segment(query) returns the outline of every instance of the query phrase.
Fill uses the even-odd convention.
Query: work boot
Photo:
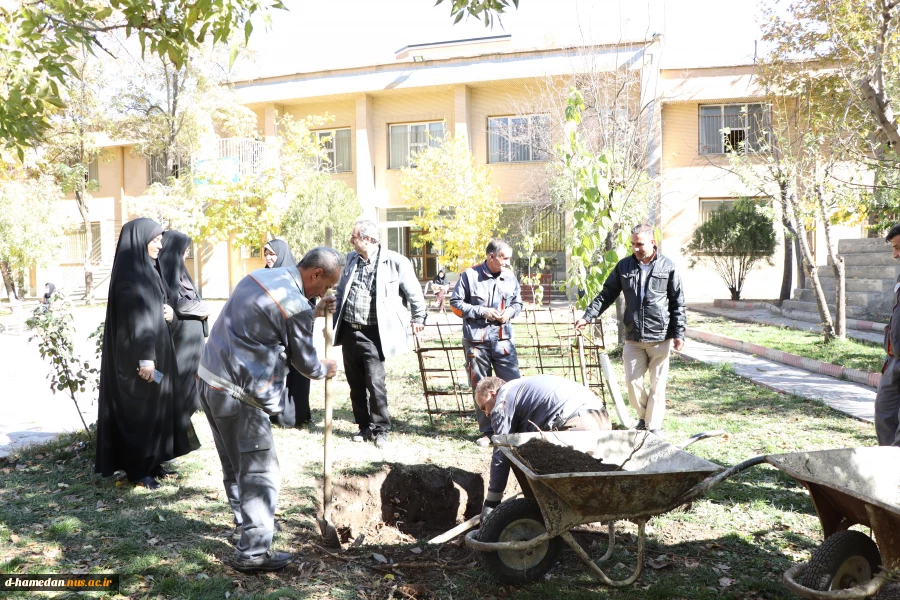
[[[635,427],[636,430],[643,430],[646,428],[645,421],[644,419],[639,419]]]
[[[294,561],[294,556],[285,552],[279,552],[268,550],[265,554],[255,557],[236,557],[232,564],[233,568],[240,572],[248,574],[276,571],[281,569]]]

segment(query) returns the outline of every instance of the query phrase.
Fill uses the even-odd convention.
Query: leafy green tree
[[[78,401],[79,395],[84,393],[90,388],[94,391],[99,385],[99,363],[92,365],[74,352],[74,322],[70,302],[57,292],[51,297],[49,306],[37,308],[32,317],[27,320],[27,326],[35,332],[28,341],[37,340],[40,353],[43,358],[49,361],[51,370],[48,376],[52,393],[63,392],[72,400],[81,419],[86,433],[90,436],[90,430],[82,414]]]
[[[50,107],[64,105],[61,89],[78,76],[73,66],[75,58],[70,50],[84,47],[91,53],[104,52],[112,34],[137,37],[144,55],[167,57],[177,68],[182,66],[191,50],[205,44],[231,42],[240,31],[245,41],[253,30],[252,18],[260,14],[267,21],[270,11],[285,8],[280,0],[160,0],[13,0],[0,6],[0,137],[22,157],[25,149],[43,138],[49,129]],[[234,44],[231,56],[236,56],[238,44]]]
[[[739,199],[731,209],[722,206],[694,231],[692,239],[686,251],[691,256],[689,265],[692,269],[699,263],[705,264],[718,274],[730,291],[732,300],[739,300],[749,273],[764,260],[770,261],[776,250],[777,241],[772,219],[760,210],[756,203],[747,199]]]
[[[22,293],[16,290],[15,281],[24,278],[24,273],[33,265],[46,265],[58,254],[62,240],[62,228],[55,212],[54,203],[59,198],[59,189],[52,177],[46,175],[35,178],[27,178],[21,174],[14,179],[0,178],[0,270],[10,300],[20,298]]]
[[[324,231],[326,226],[332,226],[334,247],[347,253],[351,248],[349,239],[352,232],[353,224],[362,215],[362,209],[354,191],[342,182],[333,179],[326,173],[317,173],[310,177],[303,187],[291,198],[281,223],[281,236],[299,256],[314,247],[325,244]]]
[[[603,284],[618,262],[630,252],[630,225],[647,220],[648,181],[646,175],[630,180],[616,175],[628,171],[622,168],[623,157],[615,151],[601,147],[594,151],[587,145],[578,129],[585,106],[582,92],[573,88],[569,95],[565,116],[568,125],[566,140],[558,145],[557,152],[562,159],[561,181],[566,183],[571,191],[568,206],[573,214],[569,235],[571,250],[571,262],[567,280],[567,288],[585,292],[578,301],[578,307],[583,308],[601,291]]]
[[[400,196],[407,205],[420,211],[412,220],[413,225],[424,232],[416,239],[419,246],[430,243],[442,254],[441,262],[449,271],[460,272],[483,259],[484,249],[496,232],[502,208],[496,190],[491,183],[490,172],[486,167],[477,165],[465,138],[447,138],[442,144],[424,149],[414,157],[414,164],[401,170]]]
[[[451,15],[454,19],[454,24],[458,23],[467,15],[483,21],[486,27],[493,27],[495,19],[499,24],[502,15],[511,5],[518,9],[519,0],[450,0],[451,8]],[[437,0],[435,6],[442,4],[445,0]]]

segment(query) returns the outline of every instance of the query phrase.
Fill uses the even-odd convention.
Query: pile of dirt
[[[563,473],[587,473],[616,471],[620,465],[604,463],[602,459],[594,457],[566,446],[557,445],[540,438],[535,438],[514,449],[516,453],[522,461],[530,467],[532,471],[539,475],[545,475]]]

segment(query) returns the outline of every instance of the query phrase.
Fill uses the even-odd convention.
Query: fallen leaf
[[[723,587],[728,587],[732,585],[735,581],[734,579],[724,577],[719,579],[719,584]]]
[[[659,559],[647,561],[647,565],[656,570],[659,570],[670,566],[674,563],[665,559]]]
[[[393,581],[395,578],[393,574],[387,574],[384,576],[384,580],[389,581]]]
[[[200,573],[195,577],[199,580],[204,580],[209,579],[209,575],[205,573]]]
[[[97,509],[98,508],[102,508],[105,506],[106,506],[102,500],[98,500],[96,504]]]
[[[373,558],[379,562],[384,563],[386,564],[388,561],[386,557],[382,555],[377,553],[373,553],[371,558]]]
[[[417,547],[415,547],[411,549],[411,552],[414,554],[420,554],[422,553],[422,549]]]
[[[157,544],[158,542],[159,544],[159,539],[155,537],[151,538],[150,538],[147,543],[152,546]]]
[[[161,514],[157,514],[156,517],[159,522],[165,522],[166,520]]]
[[[685,567],[690,569],[694,569],[700,566],[700,560],[698,559],[686,559],[685,562]]]
[[[69,486],[69,484],[63,483],[61,482],[56,485],[60,488],[63,489],[70,487]]]

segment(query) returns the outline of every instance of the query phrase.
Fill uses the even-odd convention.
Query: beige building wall
[[[736,199],[743,195],[756,196],[755,191],[746,189],[738,176],[730,172],[727,155],[699,155],[699,103],[675,103],[665,105],[662,112],[663,169],[661,186],[660,219],[662,234],[661,252],[673,260],[682,275],[687,301],[711,301],[717,298],[730,298],[730,293],[718,274],[701,264],[689,269],[689,258],[684,250],[690,242],[695,228],[699,225],[701,200]],[[771,265],[764,263],[749,275],[741,297],[748,299],[777,299],[780,293],[783,270],[783,236],[778,231],[779,242]]]

